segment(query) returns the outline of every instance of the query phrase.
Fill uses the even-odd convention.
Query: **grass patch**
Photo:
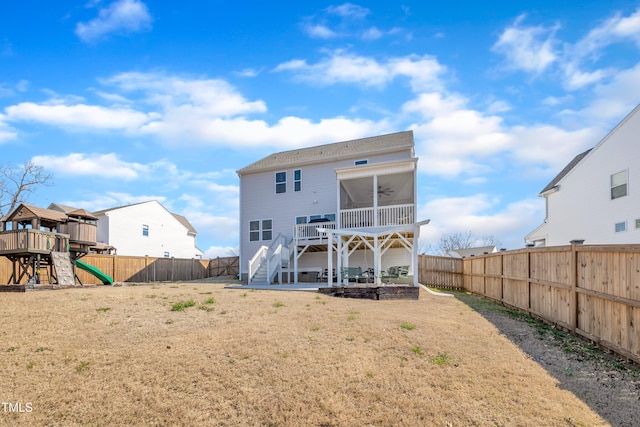
[[[30,361],[26,364],[26,368],[29,370],[30,370],[35,366],[35,362],[31,361]]]
[[[76,372],[80,373],[88,369],[90,363],[88,362],[81,362],[80,364],[76,366]]]
[[[418,355],[423,355],[424,353],[423,351],[420,347],[416,346],[415,346],[411,348],[411,350],[412,352]]]
[[[96,309],[97,312],[106,312],[110,310],[112,308],[108,307],[101,307]]]
[[[186,308],[195,306],[196,305],[195,301],[191,300],[187,300],[189,301],[183,301],[175,303],[172,306],[171,311],[184,311]]]
[[[273,307],[280,308],[278,307],[282,307],[286,304],[282,303],[284,302],[278,301],[274,303],[273,302]]]
[[[36,352],[43,352],[48,350],[51,351],[51,349],[47,347],[40,347],[36,349]]]
[[[438,365],[445,365],[449,363],[449,355],[446,353],[441,353],[437,355],[430,358],[430,362],[435,364]]]
[[[206,304],[215,304],[216,302],[217,301],[213,298],[209,298],[203,303]]]
[[[414,330],[416,328],[415,325],[408,323],[403,323],[399,326],[403,329],[408,330]]]

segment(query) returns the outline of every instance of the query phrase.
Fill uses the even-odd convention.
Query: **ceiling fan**
[[[395,192],[391,187],[380,185],[378,185],[378,187],[377,191],[378,197],[387,196],[389,196]]]

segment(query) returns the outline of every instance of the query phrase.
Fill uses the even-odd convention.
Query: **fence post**
[[[527,312],[530,313],[532,309],[531,304],[531,248],[527,248],[527,256],[526,260],[527,264]]]
[[[570,324],[573,333],[575,333],[578,325],[578,314],[579,310],[578,303],[578,294],[577,290],[578,286],[578,277],[577,254],[578,250],[577,246],[583,244],[584,240],[573,240],[571,242],[570,274],[571,295],[570,300]]]

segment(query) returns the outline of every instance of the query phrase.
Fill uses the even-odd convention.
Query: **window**
[[[616,199],[627,195],[627,170],[611,175],[611,200]]]
[[[307,222],[307,217],[305,216],[298,216],[300,217],[296,217],[296,224],[300,225],[301,224],[306,224]]]
[[[636,219],[635,222],[635,227],[636,229],[640,229],[640,219]]]
[[[249,226],[249,241],[259,241],[260,239],[260,221],[250,221]]]
[[[165,251],[164,253],[164,257],[167,258],[171,257],[170,256],[170,253]]]
[[[262,220],[262,240],[271,240],[272,238],[272,220],[268,219],[269,220]]]
[[[368,164],[368,160],[358,160],[353,163],[356,165],[364,165]]]
[[[310,215],[309,217],[309,221],[311,222],[316,221],[322,218],[322,215]]]
[[[330,221],[335,221],[336,215],[334,214],[324,214],[324,218],[328,219]]]
[[[143,224],[142,227],[142,235],[145,236],[149,237],[149,226],[145,224]]]
[[[276,194],[285,193],[286,191],[286,172],[277,172],[275,176]]]
[[[272,240],[272,219],[266,219],[264,220],[253,220],[249,222],[249,241]]]
[[[294,191],[297,192],[301,191],[301,171],[299,168],[298,170],[294,170]]]
[[[617,233],[626,231],[627,227],[626,221],[622,222],[620,222],[615,224],[615,232]]]

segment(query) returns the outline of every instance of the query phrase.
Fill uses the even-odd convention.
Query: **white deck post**
[[[332,254],[333,250],[333,233],[327,232],[328,241],[327,254],[328,252],[327,269],[327,281],[329,287],[333,286],[333,258]]]
[[[381,261],[379,243],[378,235],[374,235],[374,249],[373,253],[374,257],[374,276],[376,285],[381,285],[381,271],[380,267]]]

